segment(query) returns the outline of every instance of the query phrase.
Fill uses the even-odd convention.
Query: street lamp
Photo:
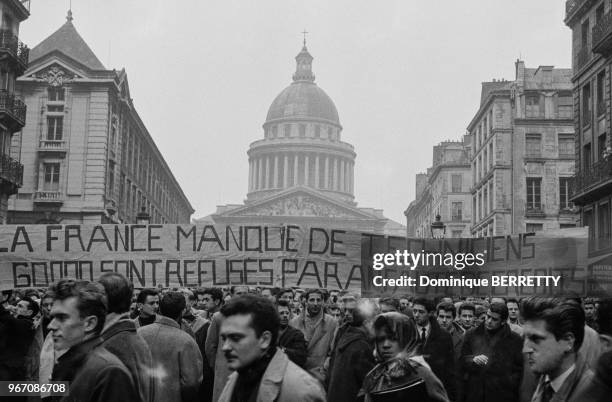
[[[144,206],[140,208],[142,209],[141,210],[136,216],[136,223],[140,225],[147,225],[149,224],[151,219],[150,215],[146,212],[146,208]]]
[[[435,221],[431,223],[431,232],[432,238],[437,239],[443,239],[445,235],[446,227],[446,225],[441,221],[441,217],[438,213],[438,215],[436,215]]]

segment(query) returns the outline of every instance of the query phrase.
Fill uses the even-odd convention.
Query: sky
[[[571,68],[571,30],[564,25],[564,0],[439,0],[435,1],[295,0],[72,0],[73,24],[107,69],[126,69],[134,105],[195,211],[193,219],[213,213],[218,205],[243,203],[248,188],[248,144],[264,137],[262,128],[270,103],[290,82],[303,38],[302,31],[307,30],[307,47],[314,58],[313,67],[317,84],[332,98],[339,112],[343,140],[354,145],[357,156],[355,170],[355,198],[359,206],[383,209],[386,216],[405,224],[403,212],[414,198],[415,175],[432,165],[432,146],[444,140],[459,140],[479,107],[481,82],[496,79],[514,80],[514,62],[520,57],[529,68],[545,65]],[[32,48],[64,24],[70,0],[31,0],[31,17],[20,25],[20,39]]]

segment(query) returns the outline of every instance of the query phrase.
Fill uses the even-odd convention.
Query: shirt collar
[[[572,364],[565,372],[558,376],[553,380],[552,381],[548,375],[546,375],[545,380],[549,382],[555,393],[559,391],[564,382],[571,373],[575,370],[576,366],[575,364]]]

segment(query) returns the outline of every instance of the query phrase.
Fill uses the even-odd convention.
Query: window
[[[107,193],[108,198],[112,198],[114,194],[114,190],[115,162],[109,160],[108,163],[108,174]]]
[[[575,154],[573,134],[558,134],[558,149],[559,157],[567,157],[574,158]]]
[[[333,131],[331,127],[329,128],[328,129],[328,137],[331,141],[333,138]]]
[[[489,212],[492,212],[494,208],[494,204],[493,181],[490,181],[489,184]]]
[[[273,126],[272,127],[272,138],[276,138],[278,135],[278,127],[279,126],[275,125]]]
[[[603,133],[602,134],[598,136],[598,155],[600,159],[603,159],[604,158],[604,154],[606,150],[606,135],[607,134]]]
[[[60,163],[46,163],[42,166],[44,166],[44,178],[43,191],[59,191],[59,185]]]
[[[461,221],[463,218],[462,214],[463,204],[462,202],[452,202],[451,207],[451,217],[452,221]]]
[[[594,233],[593,220],[593,211],[594,210],[590,209],[589,210],[585,210],[583,216],[583,226],[588,227],[589,239],[593,241],[595,237]],[[591,242],[588,243],[591,244]]]
[[[301,137],[305,137],[306,135],[306,125],[304,124],[300,124],[299,127],[299,136]]]
[[[533,233],[544,230],[543,229],[543,224],[541,223],[526,223],[526,232],[529,233]]]
[[[610,209],[608,203],[598,205],[597,223],[598,229],[598,249],[607,248],[612,246],[610,243],[611,235],[610,225],[611,227],[610,216]]]
[[[573,208],[573,203],[569,202],[570,196],[570,178],[566,177],[559,177],[559,205],[561,210],[565,210]]]
[[[526,157],[541,157],[541,134],[526,134],[525,140],[526,146]]]
[[[486,185],[484,186],[483,187],[483,213],[485,216],[489,213],[488,208],[488,186]]]
[[[527,210],[541,210],[542,207],[541,202],[541,178],[526,178],[527,194]]]
[[[63,87],[49,87],[48,90],[48,101],[64,101],[65,99],[65,91]]]
[[[320,138],[321,132],[321,127],[318,125],[316,125],[315,128],[315,138]]]
[[[604,70],[597,74],[597,89],[596,87],[597,93],[596,92],[597,100],[596,98],[597,106],[597,116],[601,116],[601,115],[605,114],[606,109],[605,104],[604,92],[605,84],[605,70]]]
[[[604,12],[604,4],[602,3],[601,5],[597,7],[595,16],[596,16],[595,20],[596,24],[600,22],[601,18],[603,18]]]
[[[461,230],[452,230],[451,235],[452,238],[461,238],[462,236],[463,231]]]
[[[590,168],[592,164],[591,145],[590,143],[584,145],[583,150],[583,169],[586,170],[590,169]]]
[[[573,115],[573,99],[571,94],[560,94],[557,99],[557,108],[558,118],[570,119]]]
[[[583,48],[587,47],[589,42],[588,38],[590,29],[589,28],[589,20],[587,19],[582,23],[581,28],[581,43]]]
[[[47,116],[47,140],[62,140],[63,122],[63,116]]]
[[[491,142],[489,144],[489,167],[492,168],[493,166],[493,140],[491,140]]]
[[[583,125],[588,125],[591,121],[591,95],[590,84],[587,83],[582,90],[582,113]]]
[[[462,175],[458,174],[455,174],[451,175],[451,191],[454,192],[461,192],[462,190]]]
[[[526,95],[525,104],[525,114],[526,118],[534,118],[541,117],[540,108],[540,97],[537,93],[532,95]]]
[[[290,124],[286,124],[285,126],[284,124],[284,136],[286,137],[290,137],[291,131],[291,126]]]
[[[0,69],[0,90],[4,90],[7,91],[11,89],[9,85],[11,81],[9,77],[9,72],[6,70],[2,69],[1,71]]]

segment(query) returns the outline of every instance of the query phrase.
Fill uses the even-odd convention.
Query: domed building
[[[195,222],[272,224],[298,224],[308,226],[321,225],[353,230],[405,236],[405,228],[400,224],[387,219],[380,209],[358,208],[354,198],[354,170],[356,155],[354,148],[350,143],[342,141],[342,127],[337,109],[331,98],[316,84],[312,66],[313,59],[305,44],[296,57],[296,70],[293,76],[293,82],[276,96],[269,109],[263,127],[263,138],[252,143],[247,153],[249,158],[249,174],[247,199],[244,204],[219,206],[216,213]]]

